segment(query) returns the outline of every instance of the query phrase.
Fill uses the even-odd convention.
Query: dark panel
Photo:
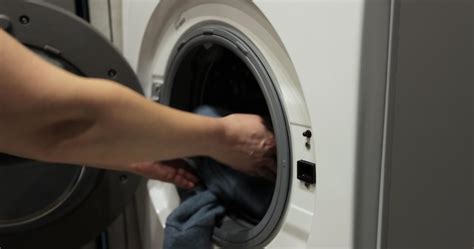
[[[89,6],[89,1],[87,0],[75,0],[76,14],[80,17],[88,22],[90,21]]]
[[[43,1],[64,9],[70,12],[75,14],[88,22],[90,21],[89,10],[89,1],[87,0],[41,0]]]
[[[473,2],[452,0],[440,1],[424,1],[406,0],[401,2],[400,8],[398,42],[398,59],[391,95],[390,134],[391,142],[387,160],[390,171],[389,207],[384,210],[388,212],[385,247],[392,249],[399,248],[444,248],[471,248],[472,232],[472,200],[473,196],[472,179],[473,91],[473,13]]]
[[[53,4],[58,7],[62,8],[73,13],[76,13],[76,5],[75,0],[44,0],[42,1],[47,2]]]

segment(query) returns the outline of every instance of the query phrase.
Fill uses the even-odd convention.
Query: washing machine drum
[[[74,165],[64,165],[39,162],[0,153],[0,248],[5,249],[30,248],[77,248],[95,238],[121,213],[124,207],[131,198],[140,182],[140,177],[129,173],[101,170]],[[33,51],[53,64],[78,75],[101,78],[110,78],[136,91],[141,92],[136,76],[121,55],[100,35],[80,19],[66,12],[44,3],[35,3],[19,1],[0,0],[0,26]]]

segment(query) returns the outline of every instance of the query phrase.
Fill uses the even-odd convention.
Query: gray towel
[[[164,248],[167,249],[185,249],[189,248],[204,249],[209,249],[213,246],[211,240],[213,227],[214,227],[218,218],[221,217],[224,212],[224,207],[219,202],[216,196],[210,191],[198,191],[196,194],[188,198],[181,203],[179,207],[174,210],[167,219],[165,231]]]

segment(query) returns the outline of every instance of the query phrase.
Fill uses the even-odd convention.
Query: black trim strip
[[[80,17],[88,22],[90,22],[89,5],[89,1],[87,0],[75,0],[76,14]]]

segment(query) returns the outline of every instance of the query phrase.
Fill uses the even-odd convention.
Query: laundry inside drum
[[[172,80],[172,88],[169,99],[169,104],[174,107],[191,112],[206,113],[212,116],[223,116],[233,113],[242,113],[259,115],[264,119],[268,129],[273,130],[272,120],[267,102],[261,88],[261,84],[242,57],[232,50],[221,44],[210,42],[202,42],[184,52],[182,51],[176,60]],[[259,177],[250,177],[241,173],[233,171],[227,167],[219,167],[215,161],[201,158],[198,162],[198,170],[201,175],[204,170],[204,183],[210,184],[212,188],[217,188],[219,200],[225,207],[225,215],[216,226],[214,235],[222,233],[229,234],[244,233],[254,228],[265,215],[274,195],[276,174],[268,172],[267,179]],[[186,198],[185,194],[181,196]]]

